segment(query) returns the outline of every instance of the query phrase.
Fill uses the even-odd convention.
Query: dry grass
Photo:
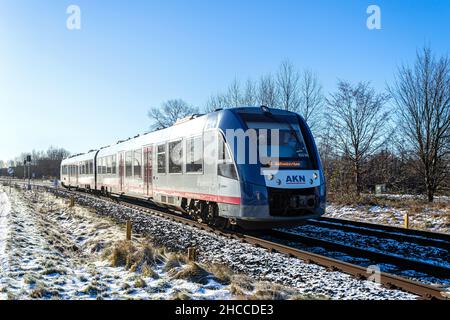
[[[262,281],[258,282],[245,275],[235,274],[226,266],[218,264],[209,264],[205,265],[194,262],[187,261],[187,257],[183,255],[167,252],[162,249],[156,249],[147,244],[133,243],[130,241],[119,241],[105,251],[113,267],[124,267],[130,271],[139,273],[141,274],[127,280],[134,281],[134,285],[124,284],[126,290],[136,290],[133,288],[143,288],[147,287],[147,283],[143,278],[149,277],[155,279],[159,279],[159,274],[153,270],[156,265],[163,265],[162,269],[170,279],[180,279],[199,284],[206,285],[211,279],[224,285],[229,285],[229,290],[235,299],[244,300],[285,300],[289,299],[302,300],[308,300],[325,299],[321,296],[304,295],[299,294],[294,290],[278,284]],[[192,298],[187,291],[179,290],[173,293],[171,299],[178,300],[189,300]],[[98,289],[92,284],[86,287],[85,293],[95,295],[99,293]]]
[[[252,293],[255,289],[254,280],[249,277],[245,275],[235,275],[231,277],[231,279],[230,290],[233,295],[240,296],[246,296]]]
[[[174,293],[171,298],[173,300],[191,300],[191,297],[190,297],[188,292],[184,291],[178,291]]]
[[[186,262],[186,258],[174,253],[165,253],[165,265],[163,270],[166,272],[172,272],[172,273],[184,263]]]
[[[144,288],[148,285],[147,284],[144,279],[140,278],[139,278],[135,281],[134,286],[134,287],[139,288]]]
[[[209,272],[213,274],[217,282],[221,283],[219,284],[227,285],[231,283],[231,279],[233,275],[233,271],[231,269],[224,265],[220,264],[210,264],[205,267]]]
[[[231,279],[230,290],[236,300],[322,300],[327,299],[327,297],[318,295],[318,296],[307,294],[300,294],[295,290],[279,284],[265,281],[255,281],[249,277],[244,275],[234,275]]]
[[[108,251],[110,260],[113,267],[124,267],[129,270],[133,272],[142,272],[143,266],[146,273],[151,274],[149,269],[156,264],[164,260],[159,251],[148,245],[141,247],[136,246],[132,242],[128,241],[119,241]]]
[[[183,279],[191,282],[203,284],[207,284],[208,283],[210,279],[214,278],[213,275],[206,270],[198,264],[193,262],[191,262],[187,264],[179,271],[172,277],[175,279]]]
[[[263,300],[285,300],[297,293],[293,290],[278,284],[267,282],[258,282],[255,287],[254,299]]]

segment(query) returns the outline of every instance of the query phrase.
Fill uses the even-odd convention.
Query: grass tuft
[[[191,282],[203,284],[207,284],[212,277],[213,279],[213,276],[207,271],[199,265],[197,263],[191,262],[186,265],[172,277],[175,279],[183,279]]]

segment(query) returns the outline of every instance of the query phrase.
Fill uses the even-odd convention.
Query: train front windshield
[[[245,121],[248,128],[256,130],[258,138],[258,146],[267,145],[267,152],[262,152],[260,147],[259,154],[260,162],[265,166],[277,167],[284,168],[311,169],[311,162],[307,147],[301,130],[298,122],[296,118],[281,116],[275,117],[248,117]],[[273,130],[277,130],[277,134],[273,132]]]

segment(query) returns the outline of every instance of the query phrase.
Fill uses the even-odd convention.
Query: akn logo
[[[286,180],[286,184],[304,184],[306,183],[306,179],[305,176],[302,176],[296,175],[294,176],[287,176]]]

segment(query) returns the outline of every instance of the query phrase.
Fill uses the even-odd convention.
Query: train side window
[[[183,151],[182,140],[178,140],[169,143],[169,173],[182,173]]]
[[[136,149],[134,152],[134,177],[137,178],[141,178],[142,176],[142,150],[140,149]]]
[[[101,158],[99,159],[100,167],[99,173],[101,174],[105,173],[103,171],[103,162],[104,158]]]
[[[108,162],[107,164],[108,157],[104,157],[103,159],[102,166],[102,170],[103,174],[107,174],[107,166]]]
[[[126,166],[125,173],[126,177],[132,177],[132,171],[133,155],[132,151],[128,151],[125,156],[126,160]]]
[[[112,158],[112,174],[116,174],[117,166],[116,155],[113,155]]]
[[[220,133],[219,136],[218,143],[218,175],[221,176],[228,178],[237,180],[238,178],[235,166],[225,142],[223,137]]]
[[[166,173],[166,145],[164,144],[162,144],[157,146],[157,172],[162,174]]]
[[[109,156],[107,157],[106,158],[106,172],[107,174],[111,174],[111,163],[112,165],[111,157]]]
[[[93,161],[92,159],[89,163],[89,173],[91,176],[94,172]]]
[[[186,140],[186,172],[190,172],[201,173],[203,170],[203,141],[201,136],[190,138]]]
[[[101,158],[97,158],[97,163],[96,161],[97,167],[97,174],[101,174]]]
[[[99,173],[101,174],[105,173],[103,171],[103,166],[104,158],[101,158],[99,159],[100,167]]]

